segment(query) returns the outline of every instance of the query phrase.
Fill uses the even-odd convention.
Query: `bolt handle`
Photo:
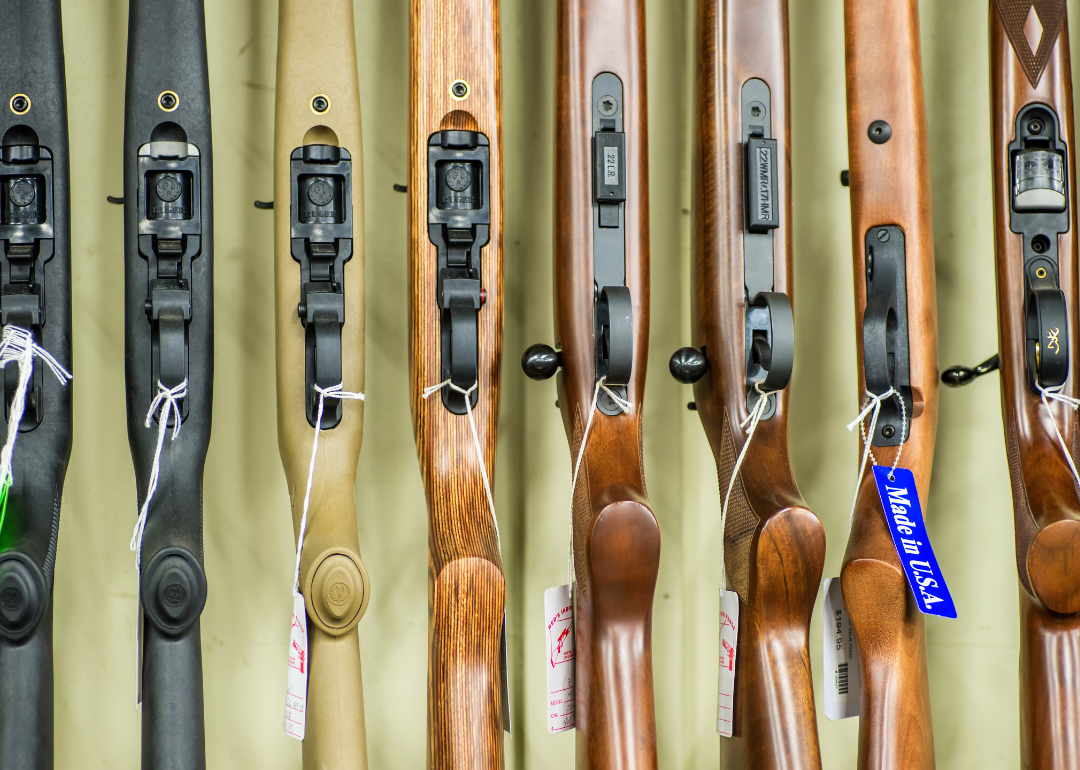
[[[943,384],[950,387],[959,387],[969,384],[976,378],[999,369],[1000,365],[999,353],[994,355],[974,368],[962,366],[953,366],[943,372],[940,378]]]
[[[708,370],[708,363],[705,353],[701,350],[691,347],[684,347],[676,351],[672,356],[669,363],[669,369],[674,379],[683,384],[693,384],[700,380]]]
[[[541,381],[549,379],[556,374],[562,363],[561,354],[549,346],[541,343],[530,346],[524,353],[521,360],[522,369],[530,379]]]

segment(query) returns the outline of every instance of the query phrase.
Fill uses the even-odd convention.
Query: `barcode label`
[[[861,666],[857,638],[844,602],[839,578],[828,578],[824,584],[823,667],[825,679],[825,713],[830,720],[842,719],[859,715],[861,694]]]

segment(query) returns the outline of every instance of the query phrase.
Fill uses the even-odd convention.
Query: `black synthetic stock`
[[[143,423],[158,386],[152,376],[151,325],[144,308],[149,294],[149,262],[138,252],[139,186],[138,152],[159,125],[168,121],[182,127],[188,143],[198,147],[201,188],[201,250],[191,264],[191,320],[188,327],[188,381],[185,420],[175,441],[169,431],[162,454],[158,486],[150,507],[143,543],[142,564],[145,569],[163,548],[185,548],[200,571],[202,562],[202,475],[210,436],[213,377],[212,196],[211,124],[203,7],[201,0],[130,0],[124,142],[124,178],[126,372],[128,432],[136,476],[140,507],[146,494],[156,445],[158,423],[147,429]],[[165,634],[148,619],[144,621],[143,672],[143,767],[188,769],[205,767],[199,625],[197,621],[176,635]],[[158,103],[160,93],[174,91],[180,99],[174,110],[166,113]]]
[[[0,534],[0,560],[27,560],[44,590],[38,598],[39,610],[17,638],[0,638],[0,767],[34,770],[53,767],[52,590],[61,498],[72,441],[72,385],[62,385],[46,370],[43,377],[42,421],[35,429],[20,433],[13,458],[14,483],[10,489],[6,515]],[[71,341],[68,146],[64,59],[59,0],[0,0],[0,92],[5,100],[19,93],[30,97],[30,109],[20,116],[6,103],[0,103],[0,138],[15,126],[27,126],[37,134],[38,144],[52,154],[52,196],[53,255],[44,268],[45,323],[37,339],[68,371],[72,371]],[[7,433],[6,410],[0,409],[0,438]],[[35,369],[46,369],[41,360],[35,360]]]
[[[143,678],[142,767],[157,770],[201,770],[205,768],[202,674],[199,625],[197,621],[177,638],[164,635],[149,622],[145,624]],[[164,693],[166,697],[150,697],[150,693]]]
[[[18,643],[0,639],[0,768],[15,770],[34,770],[53,767],[53,678],[52,655],[52,607],[50,602],[42,619],[30,636]]]

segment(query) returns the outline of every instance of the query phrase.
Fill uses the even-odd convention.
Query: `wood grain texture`
[[[436,395],[425,401],[421,391],[440,382],[440,314],[437,301],[437,252],[427,233],[427,142],[432,133],[453,127],[481,132],[491,144],[488,189],[491,216],[490,241],[481,251],[481,280],[488,297],[479,314],[479,359],[478,404],[473,411],[488,477],[493,484],[503,321],[502,147],[498,0],[412,0],[410,33],[409,244],[410,392],[415,438],[429,510],[429,561],[428,768],[503,768],[503,732],[500,708],[500,632],[504,617],[505,589],[497,537],[467,416],[453,416]],[[469,82],[469,95],[459,102],[450,95],[450,84],[459,78]]]
[[[865,394],[862,341],[863,315],[866,307],[865,234],[876,225],[896,225],[905,232],[908,328],[911,387],[915,407],[908,440],[903,446],[902,466],[912,471],[925,512],[933,460],[938,408],[937,326],[926,119],[924,107],[917,0],[845,0],[845,35],[856,337],[859,376],[858,399],[861,404]],[[871,473],[867,470],[857,494],[856,509],[841,574],[843,593],[855,627],[862,656],[862,691],[858,765],[861,770],[926,770],[935,766],[923,618],[910,592],[889,532]],[[874,120],[886,120],[892,128],[892,137],[882,145],[871,142],[866,131]],[[894,446],[872,449],[877,462],[891,465],[898,450]]]
[[[1065,293],[1069,323],[1068,340],[1074,361],[1078,343],[1076,316],[1078,310],[1074,122],[1067,25],[1063,22],[1034,86],[994,3],[990,5],[992,125],[996,251],[1002,403],[1013,495],[1017,571],[1020,579],[1021,652],[1020,659],[1021,747],[1022,767],[1032,770],[1080,769],[1080,700],[1077,696],[1080,679],[1080,501],[1066,458],[1056,440],[1053,420],[1060,429],[1067,446],[1074,447],[1079,437],[1073,412],[1053,402],[1050,412],[1027,384],[1025,368],[1025,294],[1022,235],[1013,233],[1010,226],[1011,196],[1010,142],[1015,138],[1016,114],[1029,103],[1048,104],[1059,116],[1061,136],[1068,149],[1069,231],[1058,236],[1060,289]],[[1077,378],[1070,375],[1061,392],[1077,397]]]
[[[308,140],[336,143],[352,155],[352,207],[346,211],[353,228],[353,256],[345,265],[345,323],[342,329],[342,371],[344,390],[364,392],[364,231],[363,160],[352,4],[347,0],[323,2],[317,16],[303,0],[280,0],[275,125],[275,279],[278,441],[291,496],[294,540],[298,536],[314,434],[305,414],[305,332],[297,316],[301,285],[300,267],[290,251],[290,154]],[[307,728],[303,754],[305,769],[367,768],[367,752],[357,626],[370,601],[370,582],[360,554],[356,517],[355,480],[362,437],[363,401],[345,401],[340,425],[321,434],[313,482],[300,579],[309,618],[310,660]],[[332,106],[326,114],[316,115],[308,105],[315,94],[328,95]]]
[[[786,0],[703,0],[698,3],[693,172],[692,340],[694,347],[706,349],[710,370],[693,388],[698,411],[716,457],[721,497],[725,495],[738,452],[743,448],[746,433],[737,427],[747,416],[745,385],[745,293],[743,272],[744,186],[741,133],[741,93],[744,82],[756,77],[768,83],[772,96],[772,136],[778,140],[778,200],[782,202],[779,228],[773,231],[774,291],[792,294],[790,147]],[[733,492],[725,530],[726,565],[732,586],[740,595],[740,634],[732,739],[721,738],[721,768],[821,768],[809,650],[809,625],[826,554],[824,531],[815,515],[807,509],[791,472],[787,438],[788,390],[776,394],[776,415],[759,424]]]
[[[612,418],[597,411],[585,446],[573,507],[576,576],[577,764],[579,768],[653,768],[657,766],[651,647],[651,609],[659,565],[659,528],[649,507],[642,470],[641,420],[648,350],[649,306],[649,258],[645,17],[643,0],[558,0],[557,13],[554,273],[556,345],[562,350],[563,367],[558,377],[559,401],[572,456],[577,457],[595,387],[592,160],[592,82],[599,73],[613,73],[622,80],[624,128],[626,136],[625,273],[633,304],[633,372],[626,392],[631,411]]]

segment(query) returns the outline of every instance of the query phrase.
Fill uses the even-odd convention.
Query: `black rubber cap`
[[[142,579],[142,601],[144,612],[154,625],[164,633],[172,635],[179,635],[196,620],[202,612],[206,599],[206,582],[203,569],[190,552],[183,548],[173,547],[158,552],[144,568]]]
[[[0,636],[13,641],[18,641],[30,634],[36,627],[44,613],[47,596],[43,576],[39,568],[26,555],[16,552],[8,552],[0,562]]]
[[[707,359],[704,352],[692,347],[685,347],[676,351],[672,356],[669,363],[669,368],[672,375],[677,381],[686,384],[694,384],[704,376],[708,369]]]
[[[529,347],[523,355],[521,361],[522,369],[529,378],[540,381],[549,379],[556,374],[561,364],[561,355],[549,346],[544,344],[536,344]]]

